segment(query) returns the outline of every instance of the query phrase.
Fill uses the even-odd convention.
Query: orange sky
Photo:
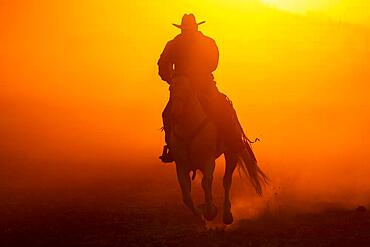
[[[359,183],[366,183],[361,174],[368,173],[370,108],[368,99],[370,86],[370,29],[369,14],[364,12],[365,1],[351,1],[352,7],[348,1],[328,1],[328,5],[291,5],[286,1],[274,1],[272,8],[255,1],[191,1],[184,3],[168,0],[123,2],[119,1],[66,1],[0,1],[0,79],[1,149],[0,154],[4,164],[11,164],[15,160],[88,160],[92,159],[123,160],[132,156],[156,162],[162,143],[160,114],[168,98],[167,85],[157,77],[156,61],[166,42],[179,32],[170,23],[180,22],[183,12],[194,12],[199,20],[207,20],[200,30],[215,39],[220,49],[220,65],[215,74],[219,89],[229,95],[237,109],[241,120],[250,138],[258,137],[263,141],[253,146],[261,163],[271,174],[279,174],[282,168],[288,168],[287,174],[302,171],[312,174],[339,174]],[[305,10],[318,13],[304,15]]]

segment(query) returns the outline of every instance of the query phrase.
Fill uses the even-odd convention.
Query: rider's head
[[[179,28],[180,28],[182,33],[189,33],[194,32],[198,30],[198,25],[205,23],[203,22],[197,23],[194,15],[192,14],[184,14],[184,17],[183,15],[182,20],[181,25],[176,24],[172,24],[175,26]]]

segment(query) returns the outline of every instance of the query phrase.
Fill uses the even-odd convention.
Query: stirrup
[[[168,146],[169,145],[165,145],[163,148],[163,150],[162,155],[158,158],[164,163],[172,163],[174,160],[172,156],[171,152]]]

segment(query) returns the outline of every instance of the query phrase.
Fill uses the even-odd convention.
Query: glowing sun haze
[[[296,13],[304,14],[309,13],[314,13],[322,15],[322,16],[330,19],[357,23],[370,26],[370,18],[369,11],[370,5],[369,1],[365,0],[298,0],[261,0],[261,3],[268,5],[266,6],[274,7],[279,9]],[[236,1],[242,4],[249,1],[238,0]]]
[[[250,138],[258,137],[263,141],[254,146],[259,162],[276,181],[288,181],[292,177],[296,178],[292,183],[310,184],[310,190],[324,192],[319,185],[329,180],[336,185],[330,188],[333,196],[350,191],[354,193],[368,188],[370,132],[370,106],[368,98],[370,75],[369,27],[369,2],[356,0],[330,1],[266,1],[218,0],[100,1],[2,1],[0,5],[0,118],[0,156],[3,166],[11,170],[29,163],[43,164],[47,161],[103,160],[106,167],[112,160],[124,167],[122,160],[129,159],[140,165],[147,161],[160,166],[157,159],[164,138],[159,130],[161,126],[161,112],[168,98],[168,87],[157,75],[157,60],[166,42],[180,32],[170,24],[180,22],[183,14],[193,12],[199,21],[206,20],[199,29],[216,40],[220,51],[220,64],[215,76],[219,89],[231,97]],[[306,15],[310,10],[318,14]],[[301,187],[289,186],[293,189]]]
[[[319,13],[327,17],[338,20],[344,18],[338,10],[343,4],[343,0],[303,0],[299,1],[291,0],[263,0],[263,2],[269,6],[277,8],[283,10],[295,13],[303,14],[310,13]],[[350,11],[346,11],[347,14]],[[349,16],[344,16],[347,17]]]

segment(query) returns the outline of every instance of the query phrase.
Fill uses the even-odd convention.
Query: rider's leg
[[[168,145],[169,143],[169,134],[171,129],[170,120],[170,115],[171,101],[169,101],[166,106],[163,112],[162,111],[163,129],[165,133],[165,140],[166,144],[163,149],[162,155],[158,158],[160,158],[162,162],[166,163],[170,163],[174,161],[173,157],[171,153],[171,150]]]
[[[170,130],[170,109],[171,105],[170,101],[169,101],[166,106],[162,113],[163,129],[165,133],[165,141],[168,145],[168,138]]]

